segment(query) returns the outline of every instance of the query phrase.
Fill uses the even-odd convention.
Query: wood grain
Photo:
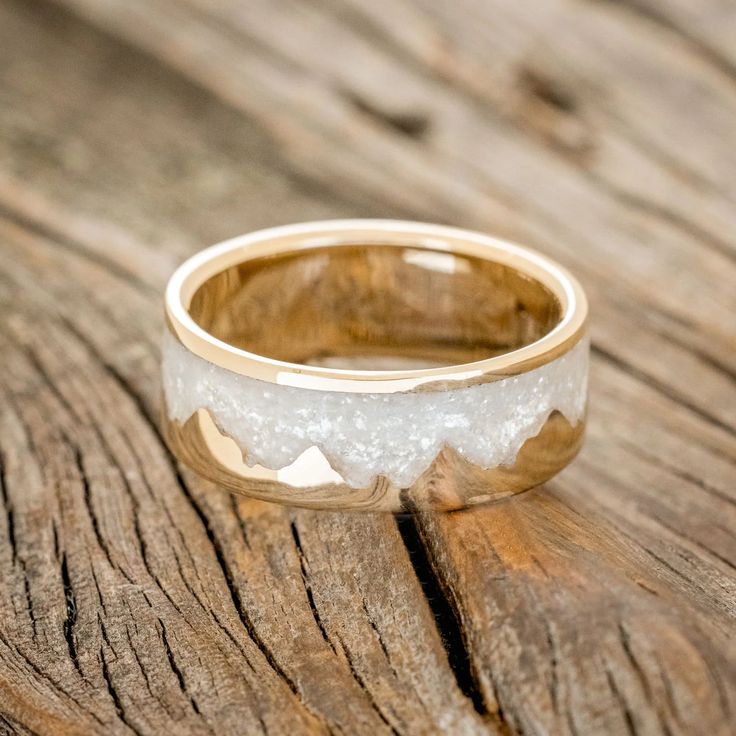
[[[0,732],[25,734],[168,733],[731,734],[736,717],[736,321],[736,56],[736,10],[729,2],[603,2],[479,3],[254,0],[250,2],[67,0],[57,2],[0,2],[0,510]],[[409,518],[294,511],[231,498],[174,465],[156,427],[162,287],[175,264],[202,245],[266,225],[336,216],[392,216],[437,220],[491,231],[533,244],[579,273],[592,300],[594,352],[588,443],[575,463],[549,486],[500,504],[457,514]]]

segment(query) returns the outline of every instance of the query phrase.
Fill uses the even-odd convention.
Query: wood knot
[[[514,117],[523,127],[545,140],[547,143],[569,155],[579,158],[587,159],[593,151],[593,136],[589,125],[581,115],[578,97],[561,81],[530,67],[521,67],[518,76],[518,102],[514,110]]]
[[[412,139],[422,139],[430,129],[430,118],[422,112],[416,111],[400,111],[388,110],[352,91],[343,91],[342,95],[356,110],[385,126]]]

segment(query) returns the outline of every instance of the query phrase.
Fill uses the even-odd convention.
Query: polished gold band
[[[578,283],[566,271],[539,253],[477,233],[422,223],[356,220],[302,224],[257,232],[209,248],[185,262],[172,277],[166,292],[167,335],[164,344],[165,432],[174,452],[199,473],[234,491],[269,500],[310,507],[401,510],[423,506],[456,508],[509,495],[543,482],[564,467],[579,449],[583,431],[587,382],[586,299]]]

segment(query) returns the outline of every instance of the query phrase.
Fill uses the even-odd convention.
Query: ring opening
[[[561,322],[564,310],[557,296],[546,285],[510,265],[475,256],[422,247],[399,247],[367,242],[336,247],[318,247],[243,260],[207,278],[194,292],[187,311],[197,325],[215,338],[248,353],[290,363],[353,370],[409,370],[466,364],[505,354],[536,342]]]

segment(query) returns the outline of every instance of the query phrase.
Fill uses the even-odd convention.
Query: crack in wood
[[[15,533],[15,525],[13,508],[9,496],[7,478],[7,468],[4,454],[0,450],[0,501],[2,502],[6,517],[6,521],[8,530],[8,540],[10,547],[12,564],[16,565],[18,561],[17,544]]]
[[[545,629],[545,635],[549,649],[550,663],[550,691],[551,701],[555,712],[559,712],[560,708],[560,699],[558,670],[559,664],[558,649],[550,622],[547,618],[544,611],[541,614]]]
[[[238,522],[239,529],[241,533],[242,540],[245,546],[249,551],[252,550],[247,526],[245,521],[242,517],[239,510],[239,496],[235,494],[229,494],[231,509]]]
[[[221,570],[234,608],[248,636],[260,651],[268,663],[284,682],[295,696],[303,703],[298,686],[282,667],[258,633],[244,605],[234,576],[221,544],[212,527],[207,516],[195,499],[181,476],[177,470],[177,477],[180,487],[200,520],[206,535],[213,549],[216,559]]]
[[[672,689],[672,685],[666,671],[658,664],[657,668],[663,687],[666,702],[673,719],[678,726],[678,731],[684,734],[686,726],[680,719],[675,696]],[[672,733],[668,725],[666,729],[664,729],[666,733]],[[664,726],[664,717],[662,720]]]
[[[465,641],[461,622],[456,611],[444,593],[442,581],[435,572],[413,516],[409,514],[396,515],[396,522],[410,560],[432,613],[451,668],[461,692],[469,699],[478,713],[484,716],[488,713],[482,693],[477,684],[473,675],[470,657]],[[499,717],[504,721],[499,703]]]
[[[356,110],[383,125],[411,139],[418,141],[425,137],[430,128],[430,120],[428,116],[420,112],[403,112],[386,110],[354,91],[342,89],[338,93],[353,106]]]
[[[682,530],[665,521],[658,515],[652,514],[651,518],[675,536],[692,544],[721,562],[722,563],[733,570],[736,570],[736,565],[730,560],[723,555],[702,542],[694,538]]]
[[[345,658],[352,676],[366,696],[372,708],[383,723],[389,728],[391,733],[395,736],[400,736],[401,732],[396,729],[389,718],[384,712],[380,702],[376,699],[369,686],[356,666],[350,651],[338,634],[336,634],[336,639]],[[391,714],[397,721],[401,720],[396,713],[392,710]]]
[[[519,83],[529,93],[547,105],[556,109],[565,114],[572,114],[576,112],[578,107],[577,101],[573,93],[557,80],[531,67],[523,67],[519,74]]]
[[[689,472],[680,469],[624,438],[617,438],[616,442],[620,446],[624,448],[643,461],[652,465],[671,474],[675,477],[697,487],[713,497],[731,505],[736,505],[736,498],[708,483]]]
[[[736,429],[726,422],[713,415],[708,411],[698,406],[678,392],[657,379],[597,344],[591,344],[591,352],[615,367],[651,388],[658,393],[690,411],[708,423],[725,431],[732,437],[736,438]]]
[[[690,219],[684,214],[662,204],[650,200],[639,194],[625,190],[589,168],[581,168],[581,172],[589,181],[597,186],[603,192],[627,208],[642,213],[650,218],[654,218],[695,240],[698,244],[709,248],[736,264],[736,252],[731,241],[719,237]],[[663,335],[666,339],[673,340],[672,335]]]
[[[159,702],[163,707],[164,705],[156,695],[153,690],[151,680],[147,670],[133,642],[132,636],[128,625],[126,622],[125,629],[125,633],[129,648],[135,660],[139,670],[145,681],[148,693],[154,701]]]
[[[82,677],[84,677],[79,663],[75,633],[75,627],[77,620],[78,611],[75,596],[70,577],[66,552],[63,552],[61,562],[61,573],[62,583],[66,605],[66,615],[63,626],[64,636],[71,661],[76,669]]]
[[[12,565],[20,568],[26,603],[26,610],[30,620],[33,640],[35,641],[38,635],[37,624],[30,587],[30,582],[25,559],[18,554],[18,546],[16,536],[14,510],[9,495],[6,470],[6,463],[4,455],[0,451],[0,499],[6,514],[8,533],[8,542],[10,547]]]
[[[631,736],[637,736],[637,730],[633,713],[628,703],[616,683],[615,678],[609,667],[605,664],[604,669],[607,682],[612,693],[617,702],[622,713],[627,733]]]
[[[130,723],[126,714],[119,694],[112,681],[104,649],[101,645],[99,652],[99,659],[101,663],[101,668],[102,678],[120,721],[126,725],[136,736],[144,736],[144,733],[136,728]],[[105,633],[103,637],[113,653],[114,653]],[[102,628],[104,633],[104,625]]]
[[[369,624],[374,632],[378,641],[385,658],[394,675],[398,679],[399,676],[391,661],[391,658],[384,638],[369,611],[367,605],[365,598],[363,598],[361,605]]]
[[[74,455],[74,462],[78,472],[79,479],[82,485],[82,498],[86,507],[92,530],[95,538],[100,549],[103,553],[110,567],[120,573],[130,585],[135,585],[134,581],[126,571],[118,564],[113,560],[111,551],[99,526],[99,521],[93,507],[91,492],[91,483],[85,471],[81,448],[74,446],[71,448]]]
[[[656,700],[650,684],[645,672],[634,652],[634,648],[632,644],[630,636],[623,621],[619,621],[617,629],[620,644],[625,655],[639,681],[643,694],[649,703],[654,704]]]
[[[39,736],[37,731],[35,732],[28,728],[8,714],[0,713],[0,726],[2,726],[0,733],[3,736]]]
[[[114,261],[106,259],[96,252],[92,251],[81,242],[74,240],[67,235],[9,207],[4,203],[0,203],[0,216],[4,217],[16,225],[37,235],[91,262],[95,263],[111,273],[116,275],[128,283],[147,293],[158,295],[158,290],[150,284],[141,280],[133,273],[125,270]]]
[[[1,626],[0,629],[0,642],[10,651],[15,653],[30,669],[40,680],[49,684],[53,691],[60,693],[77,707],[82,712],[91,717],[98,723],[104,726],[109,725],[93,710],[86,706],[71,692],[59,682],[40,667],[23,651],[19,647],[12,644],[5,636]]]
[[[167,658],[172,671],[176,677],[182,692],[188,699],[195,713],[201,715],[200,709],[194,697],[190,692],[186,684],[183,672],[177,664],[175,658],[173,651],[169,643],[166,628],[161,618],[157,618],[160,626],[160,634]]]
[[[73,419],[81,424],[85,424],[85,419],[79,415],[77,410],[67,399],[60,390],[53,376],[48,371],[35,350],[29,344],[25,343],[19,346],[28,362],[40,377],[41,381],[60,405]]]
[[[300,566],[301,576],[304,587],[311,612],[317,626],[323,638],[336,655],[337,651],[327,632],[326,628],[315,602],[312,587],[309,580],[308,563],[301,542],[296,522],[292,519],[290,522],[290,528]]]
[[[654,330],[661,337],[679,347],[721,374],[736,385],[736,370],[721,360],[678,337],[663,331]],[[736,250],[733,255],[736,259]],[[694,326],[690,325],[691,329]]]

